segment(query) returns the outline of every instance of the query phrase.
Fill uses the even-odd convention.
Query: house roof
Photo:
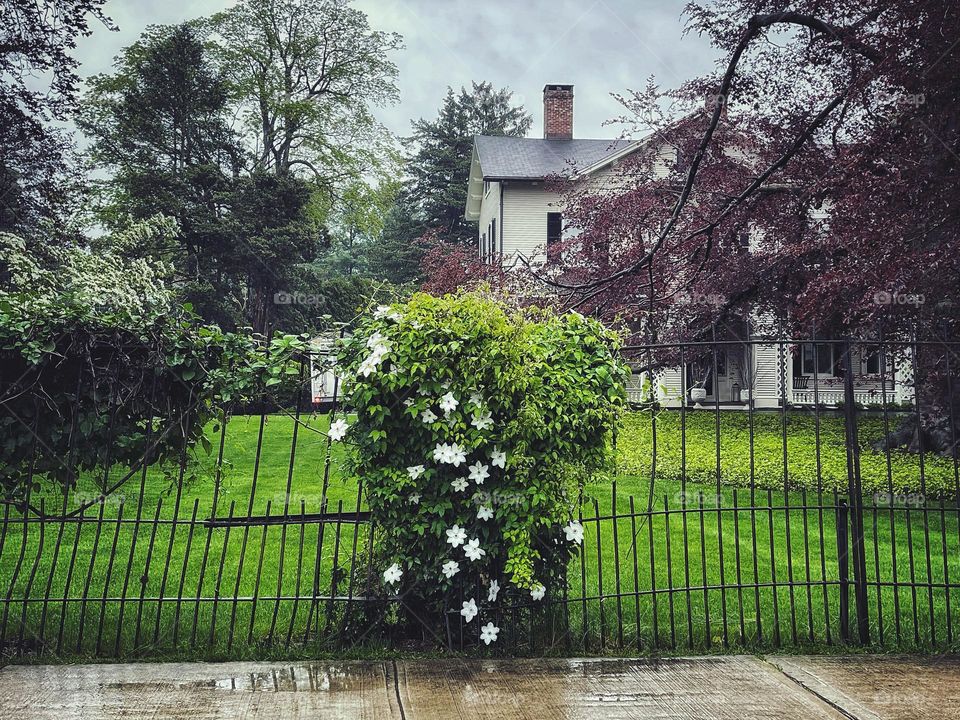
[[[581,172],[591,167],[635,143],[629,140],[589,139],[547,139],[498,136],[475,136],[474,140],[483,180],[532,179],[542,179],[549,176]]]
[[[554,175],[585,176],[636,150],[644,141],[597,139],[545,139],[479,135],[474,137],[465,218],[475,221],[479,216],[484,181],[519,180],[537,181]]]

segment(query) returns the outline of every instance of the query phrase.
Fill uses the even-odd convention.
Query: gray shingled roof
[[[481,170],[485,179],[540,179],[551,175],[568,173],[572,170],[578,171],[589,167],[629,145],[629,140],[590,139],[575,139],[569,140],[507,137],[499,136],[474,136],[475,144],[479,157]]]

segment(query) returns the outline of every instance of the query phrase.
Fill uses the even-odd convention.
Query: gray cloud
[[[682,9],[687,0],[497,0],[355,0],[355,7],[367,13],[374,28],[402,33],[407,47],[393,58],[399,67],[400,104],[377,110],[378,117],[396,134],[409,134],[410,119],[434,116],[448,85],[456,88],[473,80],[489,80],[496,86],[509,86],[534,115],[533,134],[539,134],[542,120],[541,91],[545,82],[575,83],[575,135],[579,137],[616,137],[620,130],[603,124],[621,110],[608,93],[642,87],[652,74],[662,86],[672,86],[711,69],[718,52],[696,35],[683,35]],[[147,25],[174,23],[215,12],[234,4],[229,0],[196,0],[192,2],[149,0],[110,0],[106,9],[121,30],[115,34],[100,28],[77,44],[83,76],[110,70],[113,56],[137,38]]]

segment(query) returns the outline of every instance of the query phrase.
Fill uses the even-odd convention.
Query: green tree
[[[71,145],[68,134],[53,123],[69,119],[76,107],[79,78],[76,73],[78,62],[71,54],[78,37],[91,34],[91,20],[113,29],[111,21],[101,12],[105,0],[60,0],[56,2],[12,0],[0,0],[0,148],[0,230],[25,232],[34,231],[42,220],[54,218],[62,211],[65,197],[63,177],[70,161]]]
[[[449,87],[436,119],[413,121],[413,134],[409,141],[414,150],[406,167],[412,179],[410,200],[427,227],[438,229],[443,240],[470,244],[476,241],[476,228],[463,218],[474,135],[504,135],[522,137],[529,131],[533,118],[523,107],[512,104],[512,93],[508,88],[496,89],[488,82],[473,82],[469,90],[462,87],[457,94]]]
[[[168,256],[176,270],[174,281],[203,317],[227,326],[242,324],[246,290],[244,256],[236,252],[240,240],[224,222],[244,159],[238,139],[227,123],[230,99],[227,82],[209,60],[202,34],[190,24],[149,28],[137,42],[123,50],[115,62],[115,73],[92,78],[78,124],[92,141],[90,152],[94,164],[109,171],[109,178],[102,184],[100,220],[113,229],[123,225],[129,216],[140,220],[160,213],[177,219],[181,231],[166,247],[140,247],[141,252]]]
[[[412,200],[409,190],[405,188],[397,194],[395,202],[385,215],[381,233],[366,249],[365,256],[367,271],[371,276],[379,278],[396,285],[401,285],[415,282],[420,279],[420,266],[424,251],[424,245],[420,240],[428,228],[417,206]]]
[[[210,24],[215,32],[216,52],[238,98],[246,129],[245,134],[256,168],[280,174],[303,172],[334,197],[345,180],[355,179],[380,164],[392,138],[373,116],[371,106],[393,103],[400,97],[395,83],[397,70],[388,53],[401,48],[400,35],[371,30],[366,14],[350,7],[348,0],[243,0],[234,7],[213,17]]]

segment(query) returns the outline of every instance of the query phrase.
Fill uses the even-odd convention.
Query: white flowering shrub
[[[142,463],[158,463],[199,446],[211,449],[203,431],[213,418],[220,418],[231,404],[286,392],[300,377],[300,355],[308,348],[304,338],[280,335],[269,340],[204,324],[186,307],[180,307],[168,267],[160,261],[131,257],[133,247],[169,236],[178,230],[172,221],[158,217],[136,224],[90,248],[50,245],[29,246],[22,238],[0,232],[0,438],[0,495],[24,500],[47,479],[69,488],[82,472],[116,463],[135,469]]]
[[[497,638],[497,608],[509,604],[541,602],[547,594],[558,593],[567,563],[584,535],[573,513],[580,485],[608,464],[609,435],[623,402],[626,373],[616,354],[617,337],[597,322],[574,313],[561,316],[540,309],[513,310],[483,293],[436,297],[418,293],[408,303],[380,308],[343,343],[339,360],[344,381],[344,397],[354,418],[335,422],[330,434],[355,446],[355,462],[374,520],[383,535],[382,583],[389,592],[400,593],[421,619],[458,610],[468,624],[479,616],[481,641],[489,644]]]

